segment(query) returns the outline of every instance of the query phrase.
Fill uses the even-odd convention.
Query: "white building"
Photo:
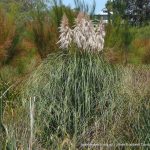
[[[105,8],[101,10],[100,13],[96,14],[95,17],[95,21],[100,21],[98,20],[102,19],[104,23],[108,23],[108,10]],[[113,13],[114,12],[110,12],[111,16]]]

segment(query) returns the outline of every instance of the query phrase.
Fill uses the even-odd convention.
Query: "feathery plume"
[[[67,48],[68,48],[72,41],[72,31],[69,27],[68,19],[66,15],[64,13],[62,21],[61,20],[60,33],[59,41],[56,43],[60,44],[60,48],[64,49]]]
[[[82,48],[86,46],[85,44],[86,40],[85,36],[84,35],[83,28],[85,20],[84,15],[84,13],[80,12],[77,17],[75,21],[76,24],[73,30],[73,40],[76,45],[77,43],[78,48]]]
[[[94,27],[92,23],[88,17],[88,15],[87,17],[84,13],[80,12],[78,15],[77,19],[76,20],[76,25],[73,31],[73,37],[74,37],[73,39],[75,43],[76,43],[78,47],[84,49],[82,50],[86,50],[90,48],[91,46],[89,42],[89,37],[93,37],[94,33]]]
[[[61,23],[60,30],[60,39],[58,42],[61,46],[59,47],[64,48],[68,48],[72,41],[73,43],[74,41],[74,45],[75,43],[79,49],[89,51],[102,51],[102,50],[104,46],[104,40],[105,34],[104,25],[102,21],[100,21],[99,25],[96,27],[94,27],[93,23],[88,17],[88,16],[84,14],[86,13],[80,12],[75,20],[75,25],[73,30],[70,29],[68,24],[68,20],[66,16],[67,15],[64,15]]]
[[[104,44],[105,30],[104,25],[102,21],[101,20],[97,28],[96,34],[96,38],[97,44],[96,44],[98,52],[99,50],[100,52],[103,48],[104,46]]]

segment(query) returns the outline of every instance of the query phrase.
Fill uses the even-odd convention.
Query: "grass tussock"
[[[35,119],[34,132],[35,138],[44,148],[61,149],[66,146],[72,149],[80,148],[82,142],[83,143],[149,143],[149,139],[150,135],[149,130],[150,126],[149,117],[149,97],[150,99],[149,90],[149,77],[150,73],[149,68],[145,67],[134,68],[129,66],[125,68],[118,66],[113,66],[105,62],[102,56],[96,54],[82,53],[69,54],[61,53],[51,54],[38,68],[28,81],[25,89],[24,98],[35,96],[36,100],[35,103]]]

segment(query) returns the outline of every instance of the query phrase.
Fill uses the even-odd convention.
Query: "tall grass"
[[[0,32],[0,60],[1,58],[0,63],[3,63],[6,59],[7,61],[7,57],[10,56],[9,49],[13,44],[13,40],[15,35],[15,25],[13,21],[13,19],[12,21],[10,17],[9,19],[8,13],[7,15],[4,9],[0,7],[0,27],[1,25]],[[11,31],[10,29],[11,27]]]
[[[34,131],[36,140],[46,149],[60,149],[67,148],[75,149],[80,147],[82,143],[141,143],[147,143],[148,145],[150,135],[149,130],[150,124],[146,115],[144,114],[149,113],[149,96],[148,85],[139,88],[139,86],[136,80],[141,79],[131,66],[124,69],[121,66],[115,67],[105,62],[101,55],[97,54],[83,53],[78,52],[74,54],[62,53],[52,54],[40,65],[35,73],[29,79],[25,89],[24,98],[35,96],[35,125]],[[141,93],[140,91],[144,89]]]
[[[118,61],[122,63],[124,59],[124,56],[122,55],[126,54],[126,61],[127,59],[128,63],[137,64],[149,64],[150,50],[150,39],[149,26],[140,27],[142,28],[128,26],[128,28],[126,28],[126,26],[120,23],[119,24],[119,19],[120,18],[116,19],[116,23],[114,25],[110,24],[109,23],[106,27],[105,48],[107,53],[108,52],[109,55],[115,59],[116,56],[114,55],[117,54],[117,59],[121,61]],[[112,52],[114,53],[111,53]]]
[[[47,57],[47,55],[53,52],[58,50],[57,42],[58,40],[58,28],[60,24],[61,19],[64,13],[65,13],[69,16],[70,20],[69,19],[70,24],[73,24],[74,14],[74,13],[71,9],[71,8],[63,6],[64,5],[58,5],[56,2],[55,4],[49,11],[46,6],[41,8],[42,7],[37,7],[37,9],[33,11],[33,21],[30,22],[29,28],[33,36],[33,39],[39,53],[42,59]]]
[[[80,54],[82,53],[71,54],[59,53],[48,56],[49,57],[38,69],[29,81],[29,85],[27,85],[26,97],[32,97],[34,94],[36,98],[36,120],[35,127],[42,132],[36,132],[36,136],[39,141],[48,148],[53,146],[52,149],[56,148],[58,143],[63,143],[65,139],[71,140],[75,138],[83,133],[87,128],[87,127],[93,123],[93,119],[98,115],[102,113],[99,109],[105,107],[107,102],[102,101],[101,95],[103,97],[109,91],[111,86],[114,86],[118,82],[115,78],[117,75],[117,71],[116,71],[104,62],[104,61],[100,56],[96,55],[91,55],[87,53]],[[107,81],[109,81],[109,87],[107,87]],[[44,120],[42,124],[40,122]],[[105,93],[103,93],[105,89]]]
[[[136,28],[132,28],[131,31],[134,36],[134,39],[132,40],[131,47],[132,47],[131,56],[133,58],[132,62],[139,63],[148,64],[150,63],[149,59],[150,61],[150,31],[149,33],[150,26],[144,26],[146,27]]]
[[[17,6],[18,5],[12,4],[13,5],[8,5],[8,8],[5,8],[5,5],[0,4],[0,24],[1,28],[0,29],[0,64],[2,65],[9,64],[17,54],[18,51],[17,50],[18,43],[21,43],[21,37],[22,29],[20,25],[18,24],[17,23],[17,17],[16,13],[18,13],[19,12]]]
[[[8,81],[7,77],[5,77],[9,75],[7,73],[8,69],[8,68],[4,70],[4,69],[3,67],[3,72],[1,69],[0,76],[0,96],[1,94],[0,99],[0,149],[5,149],[7,145],[7,141],[8,133],[7,126],[6,126],[4,121],[5,117],[5,109],[8,103],[12,103],[11,102],[15,96],[14,97],[14,93],[11,91],[12,85],[8,82],[11,81],[11,79]],[[12,73],[11,71],[12,75],[14,72],[11,69]],[[13,77],[9,77],[11,78]]]

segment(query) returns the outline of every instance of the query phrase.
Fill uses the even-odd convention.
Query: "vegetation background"
[[[48,6],[47,1],[41,0],[1,0],[0,3],[0,96],[0,149],[8,150],[19,149],[82,149],[81,143],[139,143],[150,144],[150,138],[150,64],[150,4],[148,0],[133,0],[119,0],[109,1],[105,4],[109,15],[109,22],[105,27],[106,32],[104,49],[102,54],[96,53],[82,53],[74,45],[68,50],[61,50],[57,43],[59,39],[59,28],[63,14],[65,13],[69,21],[69,27],[75,26],[75,19],[79,12],[86,12],[94,22],[95,16],[94,17],[95,2],[91,8],[83,1],[75,0],[76,9],[71,9],[70,7],[63,5],[63,1],[52,0]],[[139,149],[147,149],[150,147],[139,147]]]

